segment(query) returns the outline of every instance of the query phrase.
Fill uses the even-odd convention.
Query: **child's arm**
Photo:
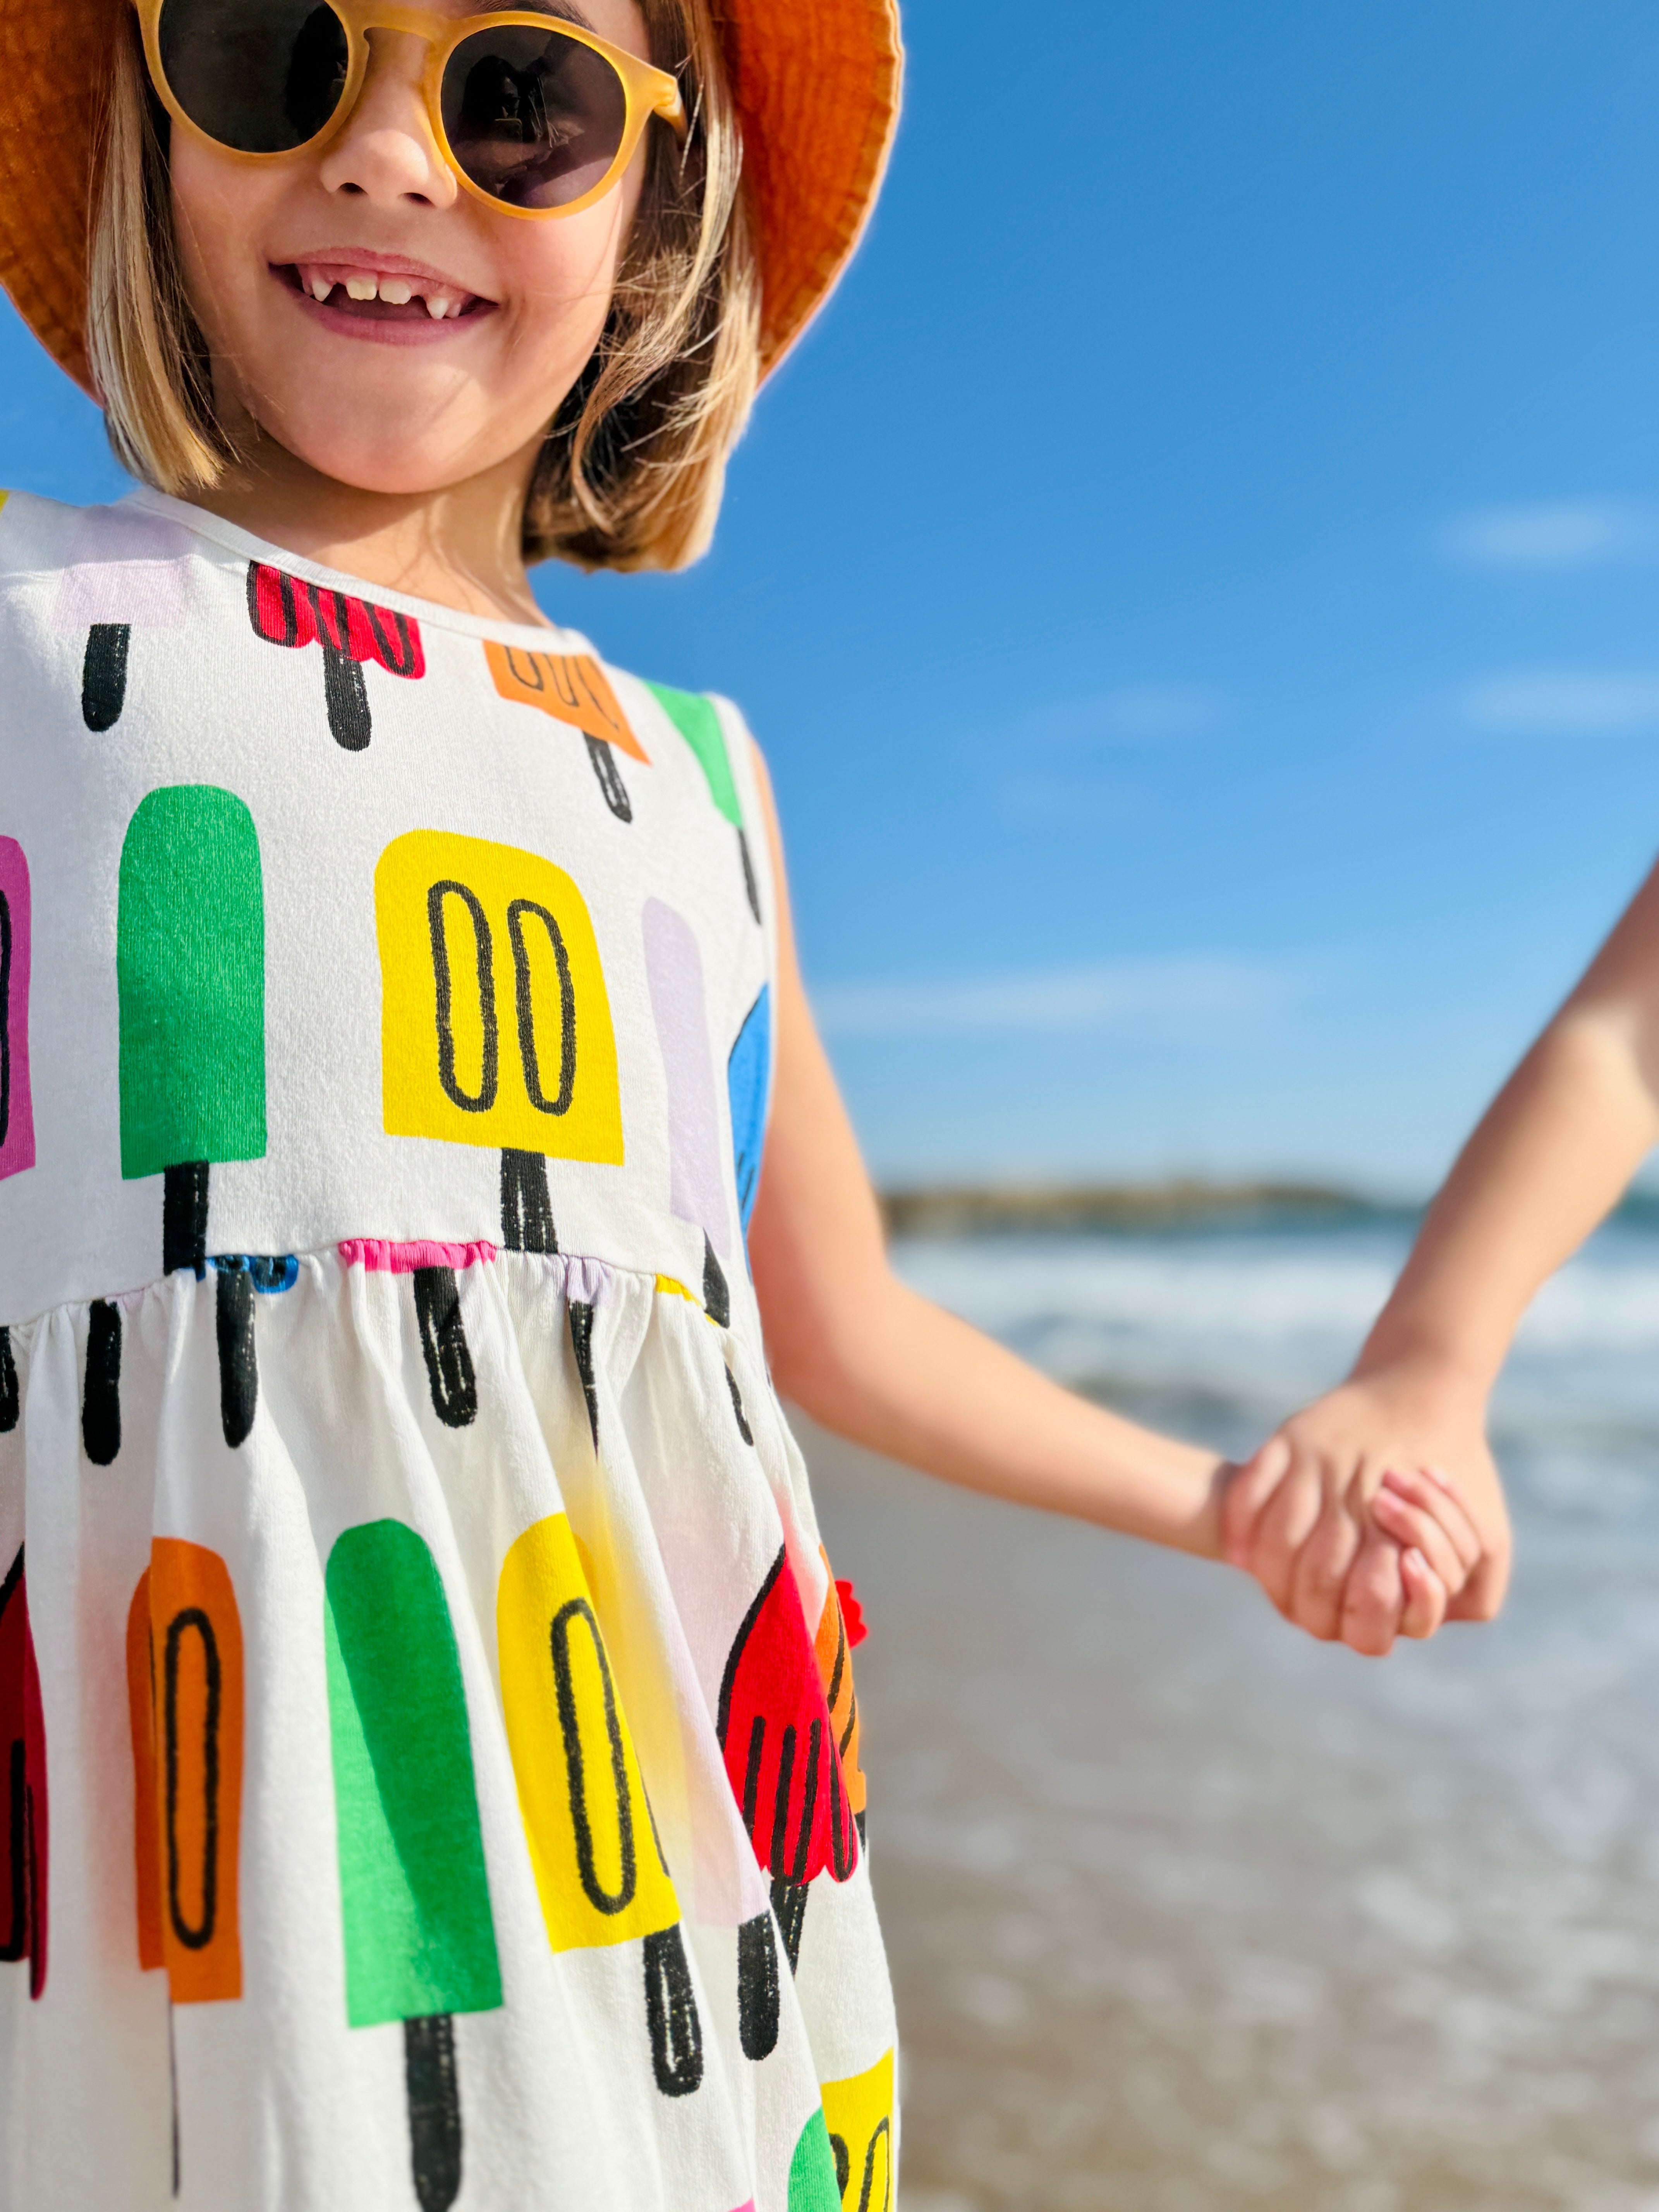
[[[1232,1470],[1214,1454],[1150,1432],[1071,1394],[898,1282],[888,1265],[878,1209],[800,982],[785,892],[782,860],[766,793],[779,915],[778,1066],[763,1177],[748,1242],[772,1369],[779,1389],[829,1429],[941,1478],[1018,1502],[1067,1513],[1207,1557],[1220,1557],[1218,1493]]]
[[[1450,1605],[1451,1617],[1486,1620],[1499,1610],[1509,1575],[1510,1541],[1500,1483],[1485,1439],[1486,1402],[1521,1316],[1538,1287],[1611,1210],[1659,1133],[1659,869],[1643,886],[1585,975],[1514,1073],[1473,1135],[1428,1214],[1412,1255],[1347,1382],[1286,1425],[1233,1484],[1224,1508],[1228,1556],[1255,1571],[1287,1616],[1316,1633],[1340,1632],[1363,1650],[1387,1649],[1398,1613],[1397,1541],[1417,1541],[1425,1501],[1442,1517],[1443,1494],[1422,1478],[1434,1469],[1454,1478],[1480,1537],[1483,1556]]]

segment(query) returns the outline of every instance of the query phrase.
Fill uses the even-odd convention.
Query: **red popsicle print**
[[[265,563],[249,563],[246,602],[255,635],[276,645],[300,650],[314,642],[320,647],[324,661],[325,700],[331,731],[341,748],[356,752],[368,747],[373,729],[363,664],[374,663],[392,676],[414,681],[426,673],[419,623],[409,616],[289,574]]]
[[[39,1680],[28,1617],[23,1552],[21,1547],[0,1587],[0,1961],[28,1961],[30,1996],[39,1999],[46,1987],[47,1964],[48,1820],[46,1746]]]
[[[858,1864],[859,1837],[843,1773],[838,1736],[787,1553],[782,1547],[736,1637],[726,1663],[719,1703],[718,1729],[727,1773],[758,1861],[773,1879],[773,1902],[793,1970],[798,1960],[809,1882],[827,1869],[836,1881],[846,1881]]]

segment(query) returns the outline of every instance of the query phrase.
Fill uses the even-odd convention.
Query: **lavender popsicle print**
[[[52,622],[58,631],[86,635],[82,675],[82,709],[86,727],[95,732],[107,732],[119,720],[125,704],[133,629],[173,631],[182,629],[185,619],[188,538],[183,528],[164,520],[118,507],[93,507],[84,513],[60,584]]]
[[[28,1024],[31,958],[31,908],[29,872],[21,847],[13,839],[0,836],[0,1180],[33,1167],[35,1153],[28,1048]],[[20,1418],[21,1399],[9,1328],[0,1326],[0,1434],[15,1430]]]
[[[23,850],[15,840],[0,836],[0,1180],[33,1166],[35,1152],[28,1048],[28,1024],[31,961],[31,904],[29,872]]]
[[[703,1293],[708,1314],[723,1328],[730,1324],[730,1293],[720,1261],[731,1257],[729,1211],[722,1172],[716,1082],[709,1036],[702,957],[696,938],[688,923],[673,909],[653,897],[644,904],[642,925],[647,984],[667,1084],[670,1150],[670,1209],[676,1217],[703,1229],[705,1246]]]

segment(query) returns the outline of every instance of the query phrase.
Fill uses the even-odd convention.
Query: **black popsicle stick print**
[[[710,1318],[720,1327],[726,1328],[730,1325],[730,1296],[727,1283],[705,1231],[705,1255],[703,1276],[703,1297],[705,1308]]]
[[[188,1269],[199,1279],[205,1273],[210,1194],[210,1164],[204,1160],[167,1166],[163,1173],[163,1273]]]
[[[418,679],[425,675],[425,662],[418,622],[414,617],[289,574],[264,563],[250,562],[246,580],[247,611],[255,635],[276,646],[303,651],[314,641],[320,648],[324,662],[325,707],[331,732],[342,750],[358,753],[370,745],[373,720],[363,665],[369,660],[398,678]]]
[[[590,1303],[572,1300],[568,1305],[568,1319],[573,1350],[585,1401],[593,1445],[597,1453],[599,1442],[599,1407],[592,1353],[593,1309]]]
[[[630,799],[619,772],[613,749],[610,744],[585,733],[586,747],[591,763],[606,803],[614,816],[623,823],[631,823],[633,817]]]
[[[111,1301],[94,1301],[89,1308],[82,1424],[84,1447],[89,1462],[97,1466],[110,1466],[120,1452],[122,1431],[119,1389],[122,1349],[122,1322],[118,1307]]]
[[[558,1252],[545,1158],[541,1154],[505,1148],[501,1154],[501,1186],[503,1249],[554,1255]]]
[[[758,924],[762,919],[757,881],[744,829],[739,825],[737,831],[743,874],[748,902],[754,921]]]
[[[775,1878],[771,1887],[773,1908],[782,1938],[792,1975],[797,1972],[809,1892],[808,1884],[785,1877]]]
[[[659,2090],[665,2096],[678,2097],[696,2093],[703,2079],[704,2058],[700,2020],[680,1925],[678,1922],[667,1929],[645,1936],[643,1947],[646,2005],[654,2076]]]
[[[179,2119],[175,2022],[175,2008],[169,1998],[167,2011],[169,2073],[171,2106],[171,2170],[172,2194],[175,2198],[179,2195],[181,2184],[181,2134]]]
[[[446,2014],[407,2019],[404,2022],[406,2093],[410,2130],[411,2169],[416,2198],[423,2212],[448,2212],[459,2194],[462,2178],[462,2129],[453,2016]]]
[[[16,1428],[21,1414],[21,1399],[18,1377],[9,1327],[0,1327],[0,1433],[9,1433]]]
[[[349,654],[326,643],[323,645],[325,705],[331,732],[341,749],[354,752],[367,750],[372,738],[372,720],[363,665]]]
[[[216,1263],[216,1340],[220,1373],[222,1428],[227,1445],[234,1449],[240,1446],[251,1433],[257,1407],[258,1380],[254,1330],[255,1286],[250,1266]]]
[[[90,625],[82,669],[82,708],[86,727],[94,732],[106,732],[118,720],[124,707],[131,625],[123,623],[101,623]]]
[[[445,1425],[457,1429],[471,1425],[478,1413],[476,1376],[464,1329],[455,1270],[447,1267],[416,1267],[412,1279],[416,1313],[434,1412]]]
[[[736,1379],[728,1367],[726,1370],[726,1381],[739,1433],[745,1444],[753,1447],[755,1439],[747,1419]]]
[[[772,1913],[765,1911],[739,1926],[738,1932],[738,1985],[740,2041],[744,2055],[753,2062],[766,2058],[775,2047],[781,2028],[781,1980]]]

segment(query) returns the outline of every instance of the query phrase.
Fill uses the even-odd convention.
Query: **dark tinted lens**
[[[159,23],[161,56],[167,86],[188,118],[209,137],[225,146],[250,154],[293,150],[315,137],[333,116],[345,89],[349,63],[347,33],[332,9],[314,0],[165,0]]]
[[[596,52],[556,29],[507,27],[476,33],[461,43],[446,66],[442,88],[442,117],[451,150],[467,177],[492,197],[515,206],[541,210],[570,204],[599,183],[613,162],[623,139],[626,118],[626,91],[615,69]]]

